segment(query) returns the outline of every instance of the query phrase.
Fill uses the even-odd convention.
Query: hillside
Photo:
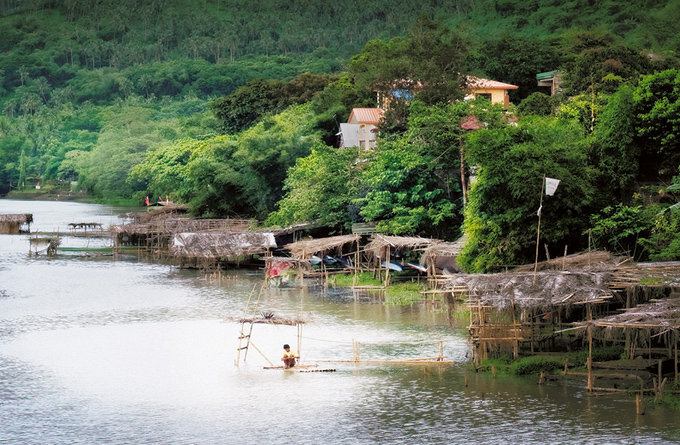
[[[185,137],[208,138],[224,130],[207,106],[215,98],[229,94],[254,78],[277,79],[285,82],[302,73],[339,73],[369,40],[403,36],[419,15],[425,14],[456,32],[465,44],[466,71],[521,85],[513,100],[517,103],[536,89],[533,73],[553,69],[574,58],[573,34],[580,29],[594,29],[637,51],[653,51],[672,58],[678,46],[679,2],[643,1],[625,2],[582,0],[565,3],[552,1],[517,2],[496,0],[446,2],[427,0],[417,2],[355,1],[281,1],[185,0],[136,2],[131,0],[1,0],[0,5],[0,109],[0,194],[41,181],[68,187],[69,181],[78,181],[78,187],[104,199],[128,198],[146,192],[128,174],[151,150]],[[325,124],[329,135],[334,133],[332,113]]]

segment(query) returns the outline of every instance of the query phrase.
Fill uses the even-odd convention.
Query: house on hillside
[[[347,123],[341,123],[338,135],[340,139],[339,147],[359,147],[369,149],[375,148],[378,128],[377,126],[382,118],[384,113],[381,108],[354,108],[350,115]]]
[[[473,100],[480,97],[484,97],[490,100],[492,104],[501,104],[504,108],[508,108],[510,104],[508,92],[510,90],[518,89],[518,86],[502,82],[471,76],[465,76],[466,90],[465,100]],[[411,90],[402,88],[395,88],[388,94],[377,92],[377,98],[378,106],[384,109],[389,108],[389,103],[396,99],[409,101],[413,99],[414,95],[412,90],[416,91],[422,87],[420,83],[416,83],[411,88]]]
[[[515,85],[477,77],[471,76],[467,76],[467,89],[469,90],[469,94],[465,96],[465,100],[472,100],[481,97],[487,98],[493,104],[501,104],[504,108],[508,108],[510,104],[508,91],[520,88]]]
[[[552,70],[554,71],[545,72],[536,74],[537,85],[540,86],[550,87],[551,94],[549,95],[553,96],[561,91],[561,79],[559,71]]]

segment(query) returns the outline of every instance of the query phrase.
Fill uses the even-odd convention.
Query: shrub
[[[563,363],[559,358],[538,356],[532,356],[517,360],[510,365],[509,370],[510,373],[516,375],[525,375],[536,374],[545,371],[550,371],[562,368]]]

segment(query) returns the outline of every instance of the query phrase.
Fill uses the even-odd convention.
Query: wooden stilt
[[[386,288],[389,284],[390,260],[391,262],[390,251],[390,247],[388,246],[386,247],[385,256],[385,268],[386,268],[384,285]]]
[[[636,414],[639,415],[643,415],[645,411],[644,402],[643,398],[642,397],[640,393],[636,394]]]
[[[587,363],[588,378],[587,387],[587,391],[592,391],[593,385],[592,362],[592,326],[588,326],[587,331],[589,347]]]
[[[677,384],[678,380],[678,331],[676,330],[674,331],[675,343],[675,348],[674,367],[675,381]]]
[[[518,328],[516,318],[516,312],[515,310],[514,299],[511,304],[511,308],[513,316],[513,335],[514,339],[513,346],[513,358],[516,359],[518,358],[519,348],[519,344],[517,332]]]

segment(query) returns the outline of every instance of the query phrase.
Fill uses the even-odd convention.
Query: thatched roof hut
[[[675,288],[680,287],[680,262],[656,262],[627,264],[616,268],[612,275],[610,286],[615,289],[619,290],[637,286]]]
[[[586,325],[590,325],[602,328],[617,328],[624,329],[628,328],[641,329],[649,329],[658,333],[667,332],[674,329],[680,329],[680,298],[674,298],[670,299],[654,300],[652,302],[639,305],[633,308],[622,309],[624,312],[583,323]]]
[[[28,224],[33,222],[33,214],[0,214],[0,222],[12,222],[22,224]]]
[[[277,247],[273,234],[269,232],[190,232],[188,233],[177,233],[173,236],[170,246],[170,253],[176,257],[218,259],[220,258],[231,259],[252,255],[266,253],[269,249]]]
[[[348,244],[357,243],[360,237],[355,234],[350,235],[342,235],[330,237],[307,240],[303,240],[292,243],[285,246],[295,258],[308,258],[313,255],[328,252],[336,248],[341,248]]]
[[[603,303],[614,297],[607,284],[611,276],[610,272],[578,272],[556,271],[543,271],[536,274],[535,281],[533,272],[523,272],[488,274],[464,274],[458,275],[451,279],[444,288],[453,290],[466,287],[469,298],[479,303],[483,306],[501,310],[509,309],[514,307],[526,310],[548,310],[558,306],[567,306],[591,303]]]
[[[422,264],[427,264],[434,261],[438,258],[443,257],[458,257],[464,246],[467,238],[464,236],[453,242],[444,242],[442,241],[434,243],[425,248],[421,261]]]
[[[365,246],[365,250],[372,253],[375,258],[382,258],[387,248],[401,251],[406,250],[422,250],[431,245],[438,242],[437,240],[427,238],[415,237],[389,236],[383,235],[374,235],[373,239]]]
[[[164,218],[142,223],[141,222],[111,226],[111,231],[115,233],[140,234],[160,233],[171,234],[185,232],[218,231],[241,231],[248,230],[252,224],[250,220],[234,219],[204,219],[182,218]]]
[[[33,214],[0,214],[0,233],[7,234],[17,234],[22,231],[22,226],[27,226],[23,229],[28,230],[28,226],[33,222]]]
[[[601,271],[614,269],[630,260],[630,257],[617,257],[606,251],[592,251],[573,254],[540,262],[536,265],[532,263],[516,267],[512,271],[519,272],[533,272],[535,267],[538,271],[547,270],[596,270]]]
[[[306,322],[300,318],[290,318],[279,316],[271,312],[261,312],[261,313],[251,318],[242,318],[238,320],[241,323],[269,324],[276,325],[285,325],[294,326],[303,324]]]

